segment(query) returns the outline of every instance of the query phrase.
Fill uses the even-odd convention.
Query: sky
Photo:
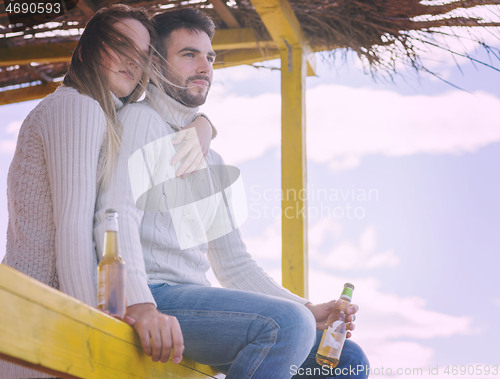
[[[307,78],[307,118],[309,265],[309,299],[316,303],[338,298],[344,282],[355,284],[353,300],[360,307],[353,339],[363,347],[371,363],[371,377],[466,378],[500,377],[500,359],[497,346],[500,339],[500,282],[498,278],[500,243],[498,228],[500,209],[500,177],[497,163],[500,159],[500,72],[441,51],[430,50],[423,53],[426,65],[462,90],[426,74],[418,76],[406,69],[392,81],[381,78],[374,80],[352,53],[332,64],[319,59],[317,76]],[[240,167],[248,204],[248,218],[242,227],[244,239],[251,254],[277,281],[281,281],[280,159],[280,76],[277,70],[244,66],[217,70],[209,99],[203,109],[219,131],[211,146],[230,164]],[[7,223],[6,179],[21,122],[38,101],[0,106],[0,258],[4,255]],[[470,43],[461,41],[479,59],[500,64]],[[488,43],[500,47],[499,37],[486,32],[484,37]],[[273,61],[260,64],[267,67],[279,67],[279,62]]]

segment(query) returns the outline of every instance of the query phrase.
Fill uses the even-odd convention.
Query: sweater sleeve
[[[97,182],[97,168],[101,146],[105,137],[106,127],[104,114],[97,102],[84,95],[70,93],[61,98],[48,113],[40,132],[44,147],[45,159],[52,193],[53,213],[56,235],[55,240],[56,266],[60,289],[64,292],[92,306],[96,306],[96,258],[92,234]]]
[[[158,124],[157,120],[151,116],[151,112],[140,112],[141,105],[135,104],[124,107],[119,114],[119,118],[123,126],[123,133],[122,144],[110,180],[101,187],[98,197],[96,207],[94,234],[98,256],[103,257],[103,239],[106,228],[105,209],[112,208],[119,212],[119,242],[120,250],[126,266],[126,286],[127,306],[139,303],[156,303],[149,289],[140,236],[140,228],[143,215],[143,211],[137,208],[133,196],[131,180],[138,181],[136,177],[131,178],[129,174],[129,158],[152,138],[150,131],[155,129],[155,123]]]
[[[309,301],[292,293],[277,283],[260,267],[247,250],[247,246],[243,243],[239,229],[236,229],[210,242],[209,241],[208,256],[215,275],[223,287],[245,290],[266,294],[289,299],[304,304]],[[219,209],[223,213],[232,213],[227,205],[222,201],[220,207],[227,209]],[[216,165],[221,166],[224,164],[221,157],[216,156]]]
[[[241,238],[240,230],[236,230],[211,242],[210,241],[208,255],[215,275],[223,287],[231,288],[266,294],[289,299],[303,304],[307,304],[308,300],[300,297],[292,293],[274,281],[257,263],[251,256]]]

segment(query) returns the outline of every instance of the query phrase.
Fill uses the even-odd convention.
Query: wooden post
[[[281,107],[282,127],[281,136],[282,200],[282,282],[284,286],[297,295],[307,298],[308,294],[307,214],[307,199],[306,192],[307,188],[306,175],[307,170],[306,153],[305,91],[306,61],[302,47],[287,44],[286,49],[281,49],[281,87],[282,103]]]

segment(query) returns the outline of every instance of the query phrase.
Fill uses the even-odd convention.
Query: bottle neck
[[[351,301],[351,299],[346,297],[341,297],[341,302],[339,306],[339,310],[343,312],[343,310],[344,312],[349,305],[350,305]]]
[[[345,310],[351,302],[353,293],[354,286],[350,283],[346,283],[344,286],[343,290],[340,297],[341,301],[340,308],[339,306],[340,311],[344,312]]]
[[[104,237],[104,256],[110,257],[115,256],[120,257],[118,245],[118,224],[117,213],[107,214],[106,223],[106,231]]]
[[[117,216],[112,215],[108,215],[106,219],[106,231],[109,232],[118,232],[118,221]]]

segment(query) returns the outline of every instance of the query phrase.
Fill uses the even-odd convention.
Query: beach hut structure
[[[426,44],[450,51],[451,56],[461,54],[440,43],[435,37],[445,34],[452,38],[457,30],[467,28],[470,32],[470,38],[475,38],[474,30],[485,27],[496,28],[500,25],[500,16],[493,12],[480,12],[487,6],[494,7],[500,4],[500,0],[234,0],[55,0],[51,2],[6,0],[0,7],[0,105],[42,98],[53,91],[58,86],[68,67],[71,55],[86,23],[99,8],[119,2],[135,6],[142,6],[154,13],[180,7],[194,7],[202,9],[214,19],[218,28],[212,44],[218,56],[214,68],[220,68],[259,62],[272,59],[281,59],[282,124],[281,128],[282,194],[301,193],[306,188],[305,93],[305,79],[307,75],[315,75],[315,52],[325,52],[326,59],[335,59],[335,52],[352,50],[360,56],[372,74],[396,75],[401,64],[410,66],[417,70],[426,70],[419,58],[419,47]],[[288,215],[282,214],[282,263],[283,285],[300,296],[307,296],[307,202],[303,196],[283,196],[282,209],[289,209]],[[98,365],[104,370],[113,368],[100,366],[91,350],[98,351],[106,328],[101,328],[99,316],[84,307],[77,312],[94,327],[81,333],[89,333],[89,355],[82,355],[81,360],[94,360],[90,366],[76,364],[65,366],[57,360],[48,360],[21,347],[3,351],[5,340],[0,337],[0,357],[20,361],[69,377],[88,377]],[[1,296],[14,296],[8,280],[28,280],[3,267],[0,276]],[[71,319],[71,308],[61,304],[72,302],[44,288],[35,296],[46,296],[60,306],[65,316]],[[122,339],[121,347],[134,336],[123,337],[121,327],[114,327],[112,340]],[[7,330],[12,330],[17,321],[13,313],[0,323]],[[19,308],[36,303],[34,296],[18,293],[27,303],[20,302]],[[142,362],[140,357],[135,361],[131,358],[132,366]],[[117,357],[106,358],[118,365]],[[46,311],[36,308],[35,314]],[[95,377],[114,377],[103,374]],[[489,19],[477,15],[488,14]],[[55,351],[63,353],[60,346]],[[31,4],[37,4],[36,10]]]

